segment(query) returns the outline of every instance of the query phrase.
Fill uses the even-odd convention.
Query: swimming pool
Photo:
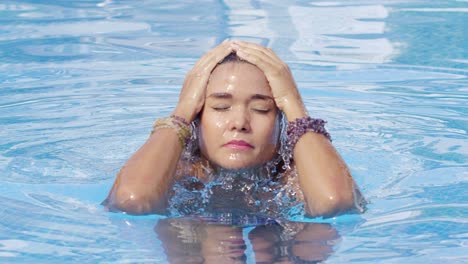
[[[332,219],[294,219],[308,224],[314,233],[333,229],[333,236],[320,242],[329,246],[324,255],[325,263],[468,263],[467,244],[467,175],[467,90],[467,1],[424,1],[397,0],[337,2],[290,1],[286,4],[273,1],[65,1],[5,1],[0,4],[0,263],[166,263],[176,246],[168,247],[164,230],[167,221],[158,216],[132,217],[104,212],[100,206],[118,170],[126,159],[146,139],[154,118],[168,115],[176,101],[183,78],[196,59],[211,47],[228,37],[249,40],[271,47],[290,65],[310,113],[326,119],[335,145],[349,165],[363,193],[371,203],[364,215],[347,215]],[[255,239],[265,239],[275,230],[246,228],[235,230],[246,242],[234,252],[243,255],[237,262],[255,263],[260,254],[255,249]],[[215,230],[222,234],[231,234],[229,230]]]

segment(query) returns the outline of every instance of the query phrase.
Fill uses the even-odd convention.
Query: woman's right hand
[[[264,47],[255,43],[237,40],[232,40],[231,45],[239,57],[256,66],[263,71],[268,82],[277,107],[284,112],[289,122],[298,118],[306,116],[307,112],[292,74],[288,66],[274,51],[269,48]]]
[[[219,62],[220,62],[233,51],[229,40],[225,40],[219,45],[202,56],[195,64],[191,71],[187,74],[179,97],[179,101],[173,113],[173,114],[184,118],[189,122],[193,121],[204,105],[206,89],[209,78],[213,70]]]

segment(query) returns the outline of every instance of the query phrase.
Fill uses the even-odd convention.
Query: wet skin
[[[213,163],[224,168],[233,169],[246,168],[261,164],[271,159],[275,153],[278,140],[277,114],[278,110],[273,99],[270,87],[262,71],[252,64],[246,63],[231,63],[220,64],[214,69],[207,86],[205,105],[201,114],[200,148],[203,155]]]

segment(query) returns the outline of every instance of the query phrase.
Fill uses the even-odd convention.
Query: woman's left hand
[[[305,133],[294,147],[294,160],[295,168],[299,177],[299,183],[306,202],[306,211],[312,216],[333,216],[356,208],[355,201],[361,199],[352,177],[347,166],[336,150],[327,138],[316,133]],[[238,41],[233,41],[230,45],[239,57],[257,66],[265,75],[269,83],[277,107],[285,113],[289,122],[299,118],[305,117],[307,113],[289,68],[272,50],[253,43]]]
[[[254,43],[235,40],[230,43],[233,49],[239,57],[257,66],[261,70],[263,71],[270,85],[275,102],[278,108],[284,112],[289,120],[292,120],[297,118],[306,116],[307,112],[304,106],[299,92],[291,72],[287,64],[283,61],[270,49]]]

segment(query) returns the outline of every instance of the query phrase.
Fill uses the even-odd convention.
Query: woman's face
[[[263,72],[255,66],[247,63],[239,62],[228,62],[217,66],[213,72],[208,83],[205,104],[201,115],[200,148],[203,155],[210,161],[221,167],[229,169],[237,169],[253,167],[261,164],[271,159],[275,154],[279,129],[276,123],[277,109],[269,85]]]

